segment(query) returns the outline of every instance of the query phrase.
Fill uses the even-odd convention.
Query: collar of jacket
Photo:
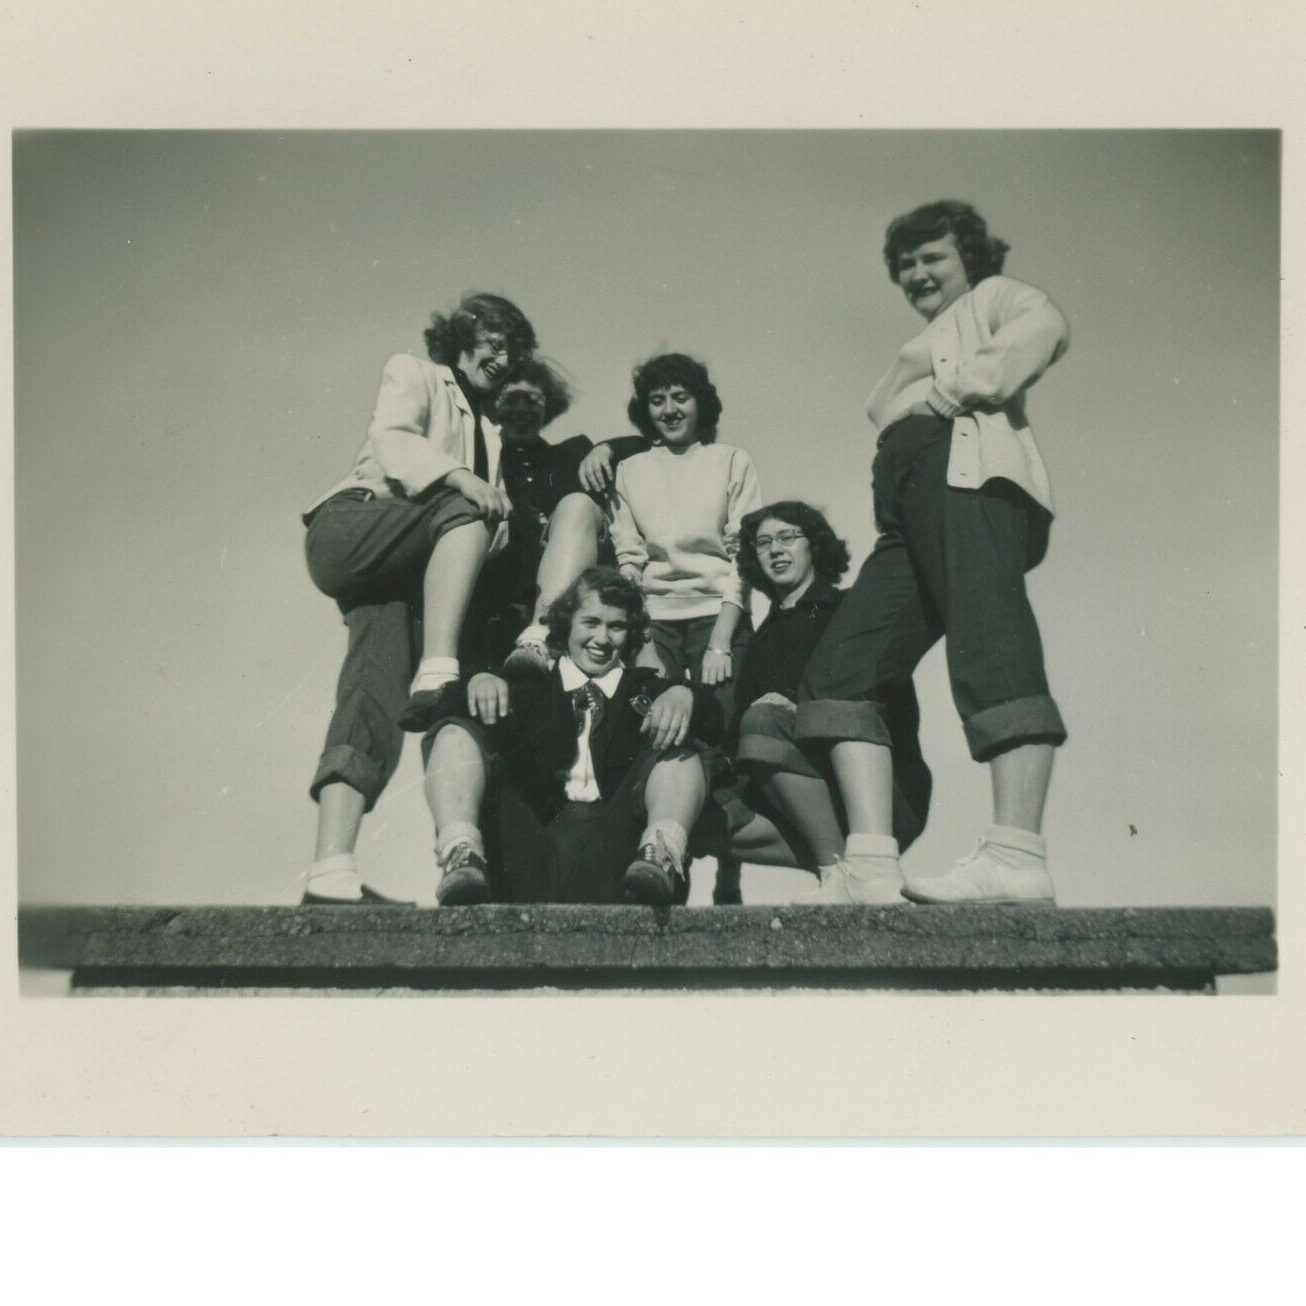
[[[773,605],[772,612],[779,613],[797,611],[828,606],[838,603],[842,593],[822,577],[817,576],[809,587],[791,607],[785,608],[778,602]]]

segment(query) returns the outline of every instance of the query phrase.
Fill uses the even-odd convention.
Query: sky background
[[[575,378],[578,401],[548,434],[623,435],[631,365],[667,347],[704,358],[726,404],[720,435],[751,452],[767,499],[802,496],[823,507],[860,562],[872,543],[865,395],[918,320],[889,281],[879,254],[887,221],[919,203],[944,196],[971,200],[1012,247],[1006,270],[1047,290],[1071,321],[1071,350],[1031,392],[1030,417],[1051,476],[1057,512],[1048,559],[1029,577],[1053,690],[1071,733],[1058,757],[1045,828],[1064,906],[1274,903],[1275,881],[1279,138],[1272,132],[609,132],[413,133],[18,133],[14,146],[19,891],[24,902],[218,903],[294,901],[310,855],[315,811],[306,793],[327,724],[346,635],[334,605],[306,577],[300,511],[351,467],[389,354],[420,352],[428,316],[473,288],[505,292],[533,318],[544,350]],[[929,830],[907,857],[908,871],[948,865],[989,819],[988,771],[968,760],[938,647],[917,676],[936,794]],[[363,831],[359,865],[377,888],[430,901],[435,873],[415,741]],[[787,891],[781,876],[745,879],[756,900]]]

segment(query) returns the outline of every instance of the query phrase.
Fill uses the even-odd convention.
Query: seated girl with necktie
[[[667,682],[658,672],[632,665],[647,637],[649,621],[639,586],[609,568],[585,570],[550,607],[545,618],[549,648],[559,661],[547,675],[509,682],[494,674],[480,673],[442,699],[438,718],[423,739],[427,794],[437,833],[436,853],[442,874],[436,897],[443,907],[491,901],[672,904],[687,899],[686,849],[706,801],[708,785],[701,747],[719,742],[724,721],[711,689]]]

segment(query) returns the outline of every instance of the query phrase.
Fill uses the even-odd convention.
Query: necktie
[[[473,468],[474,474],[483,480],[489,481],[488,454],[478,405],[474,409],[474,463]]]
[[[591,736],[604,715],[605,696],[593,680],[587,680],[584,685],[570,692],[575,716],[577,733],[581,735],[584,731],[585,714],[587,709],[593,713]]]

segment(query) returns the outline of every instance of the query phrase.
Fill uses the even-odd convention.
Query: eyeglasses
[[[513,351],[509,342],[503,336],[496,336],[482,335],[477,342],[478,346],[489,349],[496,357],[510,357]]]
[[[760,535],[755,538],[754,545],[757,552],[762,552],[770,548],[774,544],[779,544],[786,547],[790,546],[797,540],[805,538],[805,533],[798,529],[778,531],[774,536],[768,535]]]

